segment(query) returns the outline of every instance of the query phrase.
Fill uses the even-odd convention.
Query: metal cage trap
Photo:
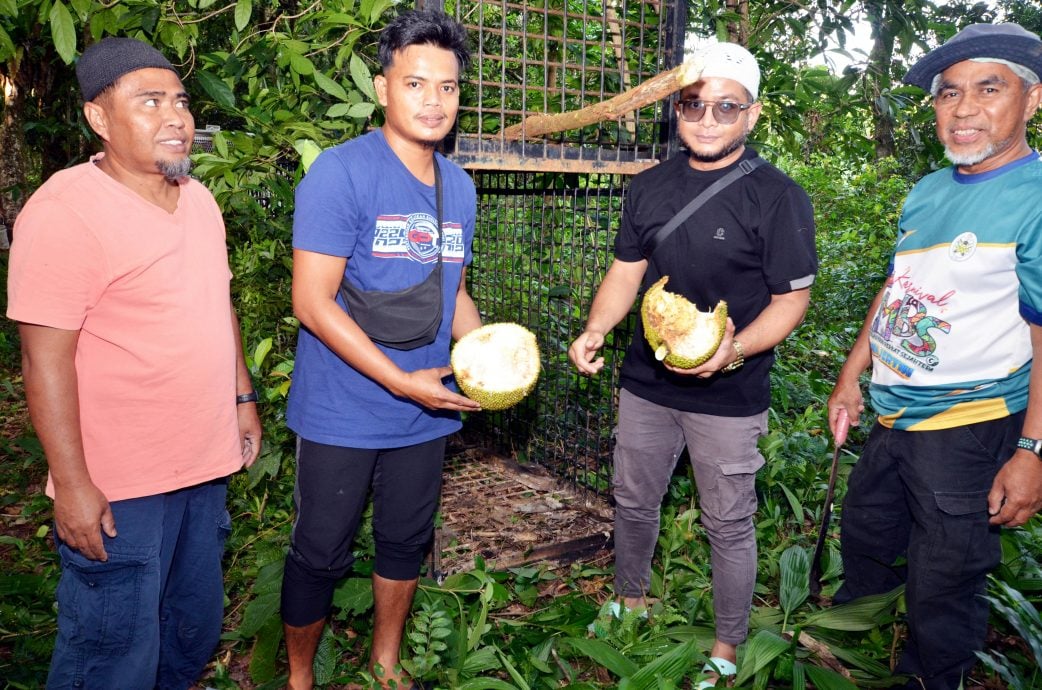
[[[543,0],[536,2],[501,0],[418,1],[416,6],[443,10],[463,23],[470,37],[474,61],[461,83],[461,105],[456,129],[446,142],[445,153],[472,173],[479,196],[473,265],[467,270],[470,290],[486,323],[512,320],[535,332],[542,352],[543,371],[535,391],[512,410],[467,416],[464,429],[475,448],[449,455],[446,471],[434,569],[446,573],[471,566],[476,555],[504,568],[534,561],[569,561],[607,545],[610,535],[611,449],[615,416],[618,366],[634,325],[634,313],[610,336],[603,351],[607,366],[597,378],[579,377],[567,359],[567,347],[582,329],[593,294],[613,258],[614,239],[630,177],[676,153],[676,122],[670,99],[659,100],[616,117],[533,137],[527,129],[535,116],[570,112],[610,100],[682,62],[687,13],[687,0]]]

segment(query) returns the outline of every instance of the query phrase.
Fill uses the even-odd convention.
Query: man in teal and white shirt
[[[953,166],[926,176],[910,193],[902,210],[898,240],[887,278],[840,373],[828,406],[832,430],[844,410],[855,423],[864,407],[858,376],[871,365],[870,398],[878,417],[850,479],[842,513],[841,537],[845,580],[834,601],[841,602],[906,585],[909,637],[896,671],[909,676],[907,688],[957,689],[983,645],[989,608],[984,594],[987,573],[1000,562],[999,529],[1022,525],[1042,507],[1042,367],[1031,368],[1036,355],[1042,357],[1042,159],[1027,143],[1026,127],[1042,101],[1042,40],[1016,24],[970,25],[915,64],[903,80],[932,93],[937,133]]]

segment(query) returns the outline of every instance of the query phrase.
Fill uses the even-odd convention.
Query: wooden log
[[[801,645],[810,651],[828,668],[841,675],[849,681],[853,681],[853,678],[849,670],[840,662],[826,645],[812,637],[802,630],[797,639]],[[783,632],[782,637],[787,640],[791,640],[792,636],[791,632]]]
[[[528,117],[521,123],[505,128],[501,134],[508,140],[537,137],[542,135],[575,129],[602,121],[616,119],[627,113],[663,99],[699,79],[703,68],[701,60],[694,59],[654,76],[633,88],[611,98],[574,111],[546,114],[536,114]]]

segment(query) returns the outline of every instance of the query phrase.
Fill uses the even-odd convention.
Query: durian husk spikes
[[[516,404],[529,394],[535,386],[540,372],[540,356],[538,344],[534,334],[519,324],[504,322],[485,325],[472,331],[459,340],[453,348],[450,361],[457,383],[466,396],[480,403],[484,410],[494,411],[506,409]]]
[[[646,339],[655,353],[655,358],[679,369],[692,369],[708,361],[718,349],[724,335],[727,319],[727,303],[721,300],[712,311],[700,311],[697,306],[680,295],[664,290],[669,278],[668,274],[660,279],[647,290],[641,304],[641,315]]]

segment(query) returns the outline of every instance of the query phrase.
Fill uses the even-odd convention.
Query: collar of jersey
[[[996,169],[981,173],[973,174],[964,174],[959,172],[955,166],[952,167],[954,181],[961,184],[975,184],[985,182],[995,178],[1021,166],[1029,164],[1039,159],[1041,155],[1036,151],[1031,151],[1030,153],[1021,158],[1006,164]]]

